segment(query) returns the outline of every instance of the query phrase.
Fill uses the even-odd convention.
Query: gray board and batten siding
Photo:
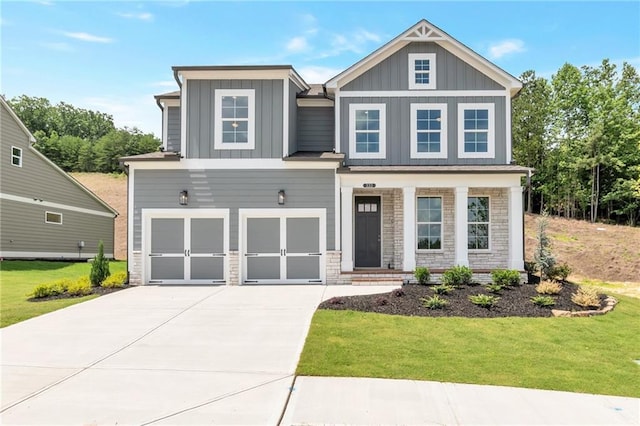
[[[283,122],[283,80],[196,80],[188,79],[187,84],[187,149],[186,158],[282,158]],[[249,150],[214,150],[215,120],[215,89],[255,89],[255,149]]]
[[[387,97],[341,98],[340,116],[341,124],[341,150],[345,153],[348,165],[449,165],[472,164],[506,164],[506,125],[505,96],[495,97],[469,96],[465,97]],[[410,134],[411,130],[410,115],[410,106],[414,103],[438,103],[447,104],[447,119],[448,159],[410,159]],[[349,159],[349,104],[359,104],[362,103],[386,104],[386,159]],[[458,107],[459,103],[491,103],[495,105],[495,158],[458,158]]]
[[[504,90],[504,87],[434,42],[412,42],[344,86],[340,91],[403,90],[408,90],[408,53],[436,53],[436,90]]]
[[[134,250],[141,250],[141,208],[177,208],[187,209],[210,208],[230,208],[230,239],[229,246],[231,250],[238,250],[238,208],[282,208],[284,212],[289,208],[326,208],[326,230],[334,230],[335,218],[335,170],[197,170],[136,170],[134,177]],[[184,189],[189,190],[189,204],[185,208],[178,205],[177,194]],[[283,207],[277,204],[278,191],[282,189],[286,191],[286,203]],[[327,232],[327,249],[332,250],[334,246],[334,232]]]
[[[334,134],[335,123],[334,106],[328,107],[298,107],[298,131],[297,135],[298,145],[298,151],[327,152],[331,152],[334,148],[334,142],[335,132]]]
[[[180,137],[181,139],[181,124],[180,107],[174,106],[168,106],[167,109],[167,144],[166,151],[175,152],[180,152],[181,148]]]
[[[113,218],[89,214],[50,207],[41,206],[2,199],[0,203],[3,218],[0,222],[1,251],[10,252],[78,253],[78,241],[85,241],[85,246],[82,251],[83,258],[96,253],[99,241],[103,241],[105,254],[114,254]],[[45,211],[62,213],[62,224],[45,223]]]

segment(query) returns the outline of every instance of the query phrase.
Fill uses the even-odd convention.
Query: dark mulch
[[[586,309],[574,304],[571,300],[571,295],[577,291],[578,286],[571,283],[563,283],[563,289],[559,295],[553,296],[556,304],[550,308],[539,307],[531,302],[531,298],[537,295],[534,284],[527,284],[502,290],[497,296],[501,298],[490,310],[476,305],[467,299],[470,295],[485,294],[494,294],[487,291],[483,285],[465,286],[457,288],[447,295],[442,295],[449,303],[444,309],[429,309],[423,306],[420,299],[432,297],[435,293],[431,286],[413,285],[406,285],[401,288],[405,295],[399,296],[397,290],[382,294],[338,297],[322,302],[319,309],[349,310],[408,316],[453,317],[487,318],[500,317],[552,317],[551,309],[557,309],[571,311],[581,311]],[[606,296],[601,295],[601,308]]]
[[[30,298],[26,300],[33,302],[42,302],[51,300],[64,299],[71,299],[79,297],[86,297],[84,296],[73,296],[65,293],[57,295],[41,298]],[[110,288],[96,287],[92,288],[92,294],[103,295],[115,292],[129,288],[126,284],[124,287],[118,288]]]

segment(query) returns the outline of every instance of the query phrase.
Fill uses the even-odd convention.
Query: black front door
[[[380,197],[365,196],[359,197],[355,197],[355,267],[381,267],[381,214]]]

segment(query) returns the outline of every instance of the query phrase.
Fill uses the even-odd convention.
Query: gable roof
[[[30,141],[29,146],[29,150],[32,152],[59,173],[60,173],[65,177],[73,184],[77,186],[103,206],[115,216],[118,216],[118,212],[110,206],[89,189],[80,183],[80,182],[64,171],[43,154],[36,149],[33,145],[36,141],[35,138],[2,96],[0,96],[0,102],[9,113],[17,124],[25,133],[29,138]]]
[[[505,86],[513,97],[522,87],[522,83],[515,77],[491,62],[423,18],[417,23],[383,46],[328,81],[325,85],[328,89],[336,89],[343,86],[358,77],[410,43],[415,42],[432,42],[436,43],[461,59],[477,70]]]

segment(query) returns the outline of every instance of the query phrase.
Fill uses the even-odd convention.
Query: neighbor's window
[[[490,213],[490,206],[489,197],[468,197],[468,249],[473,250],[489,250]]]
[[[425,53],[423,54],[409,54],[409,89],[436,89],[436,55],[432,53]]]
[[[417,246],[418,250],[437,250],[442,249],[442,197],[417,197]]]
[[[51,212],[46,211],[48,212],[45,212],[45,223],[56,224],[63,224],[62,219],[63,217],[61,213]]]
[[[12,146],[11,149],[11,164],[18,167],[22,167],[22,149],[17,147]]]
[[[233,90],[215,90],[215,126],[214,149],[254,149],[255,145],[255,124],[254,120],[255,112],[255,93],[253,89]]]
[[[458,110],[459,136],[459,158],[493,158],[495,150],[494,130],[494,104],[459,104]]]
[[[351,104],[349,108],[350,145],[350,158],[385,158],[386,152],[386,127],[385,123],[386,119],[386,104]]]
[[[411,104],[411,158],[447,158],[447,113],[447,108],[446,104]]]

